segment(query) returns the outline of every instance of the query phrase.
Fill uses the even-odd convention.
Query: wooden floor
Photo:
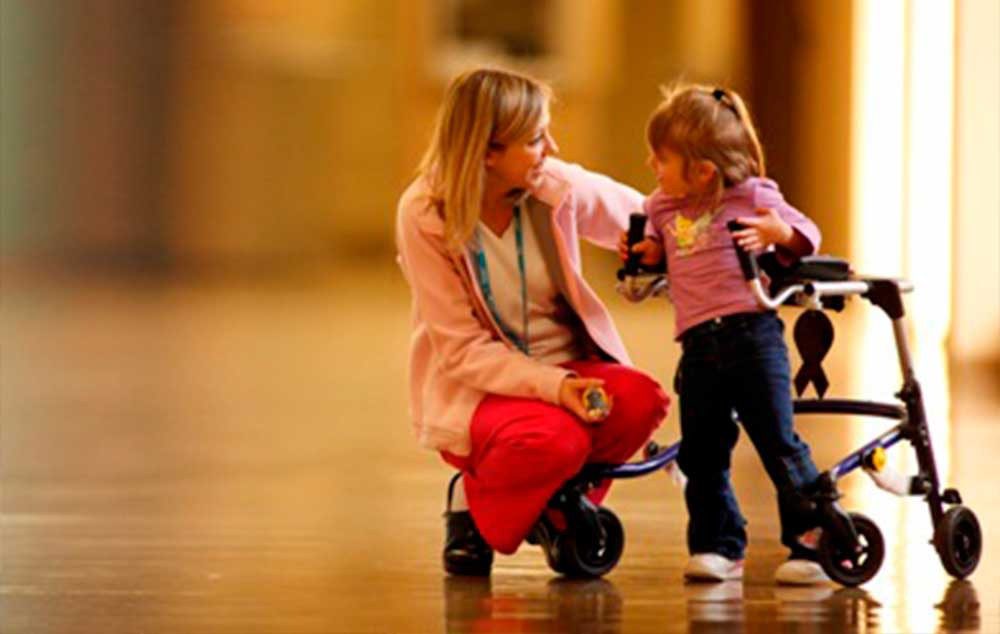
[[[983,524],[986,547],[980,568],[966,583],[949,580],[929,543],[931,524],[922,500],[889,497],[859,473],[842,481],[846,506],[873,516],[886,536],[888,556],[878,576],[861,589],[775,587],[770,578],[781,558],[772,492],[755,456],[741,439],[734,475],[752,536],[745,582],[699,587],[683,584],[685,513],[681,492],[660,474],[617,484],[608,503],[625,523],[627,543],[622,562],[605,580],[567,581],[553,576],[534,546],[497,560],[492,580],[447,579],[441,572],[442,506],[449,469],[412,441],[404,398],[408,321],[408,292],[394,269],[373,271],[344,270],[332,280],[280,284],[127,281],[47,282],[38,276],[8,275],[3,279],[0,460],[0,630],[5,634],[64,632],[154,633],[487,632],[844,632],[1000,631],[1000,492],[996,451],[1000,444],[1000,417],[995,384],[976,376],[956,381],[932,345],[916,353],[943,479],[961,492]],[[827,363],[836,394],[890,399],[898,381],[887,322],[864,318],[871,308],[857,303],[838,318],[838,346]],[[610,283],[601,288],[638,363],[669,384],[679,354],[669,335],[671,314],[665,302],[630,305],[612,295]],[[879,422],[804,418],[799,425],[823,469],[884,428]],[[668,443],[678,437],[675,408],[656,438]],[[892,450],[897,468],[906,468],[908,447]]]

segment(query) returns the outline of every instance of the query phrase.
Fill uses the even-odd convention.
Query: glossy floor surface
[[[951,581],[928,542],[933,533],[926,506],[919,498],[896,498],[879,490],[860,472],[843,479],[844,504],[877,520],[888,548],[880,573],[862,588],[777,588],[770,577],[781,559],[773,494],[748,441],[741,439],[734,461],[734,479],[751,535],[745,582],[711,586],[683,584],[685,513],[682,494],[662,473],[617,484],[608,502],[625,524],[627,546],[620,565],[602,580],[568,581],[552,575],[536,546],[497,560],[491,580],[447,578],[441,572],[442,506],[449,471],[435,455],[414,446],[404,400],[409,294],[395,269],[374,271],[344,271],[332,280],[277,284],[236,281],[197,284],[153,281],[51,281],[39,276],[7,274],[3,283],[0,466],[0,630],[7,634],[62,632],[304,633],[337,632],[865,632],[1000,631],[1000,469],[994,453],[1000,445],[1000,413],[994,380],[976,375],[959,380],[945,367],[936,346],[915,349],[918,374],[925,387],[939,469],[946,484],[958,488],[983,525],[985,548],[980,566],[967,582]],[[856,301],[837,319],[838,341],[826,365],[837,395],[890,399],[899,377],[887,322]],[[669,384],[679,354],[669,335],[671,312],[666,302],[630,305],[613,295],[610,283],[600,286],[639,364]],[[880,422],[818,416],[798,423],[823,469],[885,428]],[[674,407],[656,439],[671,443],[678,434]],[[889,452],[895,468],[912,468],[907,446]]]

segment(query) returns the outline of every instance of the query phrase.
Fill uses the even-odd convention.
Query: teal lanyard
[[[475,253],[477,265],[478,279],[482,293],[493,317],[503,333],[525,354],[529,356],[528,333],[528,311],[526,275],[520,205],[515,205],[513,209],[513,218],[521,286],[523,333],[523,339],[510,329],[500,317],[491,288],[487,263],[479,228],[476,229],[476,249]]]

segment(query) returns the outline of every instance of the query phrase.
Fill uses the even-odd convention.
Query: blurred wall
[[[174,265],[276,268],[320,266],[339,256],[388,250],[395,198],[410,177],[426,142],[439,98],[450,75],[475,61],[505,61],[551,80],[557,92],[554,127],[565,156],[647,190],[651,187],[642,132],[647,115],[660,97],[658,87],[677,78],[728,85],[744,93],[760,122],[772,170],[792,200],[822,222],[832,246],[838,246],[846,156],[842,153],[848,69],[842,50],[848,3],[784,3],[732,0],[694,2],[647,0],[555,0],[545,3],[548,53],[543,59],[502,59],[492,52],[456,47],[446,31],[450,3],[422,0],[332,1],[328,2],[96,0],[86,4],[15,0],[4,2],[5,249],[14,252],[35,251],[129,261],[142,256]]]

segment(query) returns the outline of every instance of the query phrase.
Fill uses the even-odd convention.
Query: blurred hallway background
[[[987,555],[975,577],[984,613],[970,620],[968,587],[948,585],[926,541],[927,520],[918,500],[887,501],[866,482],[848,489],[849,502],[878,518],[895,549],[870,594],[824,598],[818,621],[842,631],[840,615],[883,607],[871,631],[999,628],[995,471],[989,450],[1000,438],[1000,8],[995,0],[582,0],[326,0],[33,0],[0,0],[0,628],[7,631],[416,631],[469,628],[462,606],[489,604],[488,621],[553,609],[551,623],[566,625],[566,605],[600,603],[591,631],[655,629],[694,613],[681,585],[683,505],[677,492],[647,478],[615,497],[635,548],[606,586],[553,586],[537,552],[529,548],[503,566],[492,588],[440,585],[440,507],[447,470],[410,438],[404,395],[409,310],[407,289],[395,266],[392,230],[397,197],[412,177],[447,80],[475,63],[504,63],[551,81],[557,96],[552,129],[565,157],[648,192],[654,182],[645,165],[644,124],[662,85],[678,77],[730,86],[745,95],[761,131],[771,177],[824,230],[824,252],[847,256],[858,271],[912,278],[918,290],[908,300],[912,336],[945,481],[960,486],[987,531]],[[839,343],[828,364],[840,395],[888,399],[899,383],[885,319],[857,301],[837,321]],[[778,554],[770,500],[753,454],[741,443],[736,476],[760,553],[743,621],[816,621],[795,597],[777,597],[764,581]],[[669,306],[628,305],[613,294],[614,257],[589,249],[586,273],[612,308],[638,363],[669,385],[679,353],[669,338]],[[867,421],[806,426],[805,433],[824,465],[877,432]],[[408,592],[410,614],[380,612],[382,594]],[[657,437],[677,438],[675,410]],[[965,596],[956,612],[928,606]],[[670,583],[659,596],[648,579]],[[277,615],[299,614],[294,628]]]
[[[996,261],[999,154],[996,24],[995,2],[712,0],[701,2],[625,0],[525,0],[501,5],[475,0],[276,2],[266,0],[73,2],[5,0],[3,7],[2,251],[6,271],[37,267],[86,274],[149,274],[194,280],[224,274],[264,277],[343,275],[357,264],[390,261],[395,198],[411,179],[445,83],[457,70],[479,62],[508,64],[552,81],[559,99],[553,125],[565,157],[648,191],[653,183],[644,164],[644,120],[659,98],[658,86],[679,77],[730,86],[746,94],[765,143],[769,170],[792,202],[815,218],[824,231],[824,251],[850,256],[858,269],[926,279],[936,295],[927,302],[945,308],[936,336],[946,338],[954,361],[995,365],[1000,349],[1000,275]]]

